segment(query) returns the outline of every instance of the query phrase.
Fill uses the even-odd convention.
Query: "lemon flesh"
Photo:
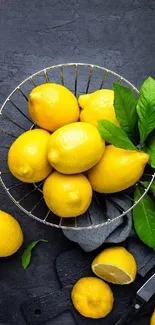
[[[132,283],[135,279],[137,271],[137,267],[136,262],[132,254],[129,253],[125,248],[121,247],[113,247],[106,249],[97,256],[94,260],[92,264],[92,271],[99,277],[103,279],[108,282],[121,285],[128,284]]]

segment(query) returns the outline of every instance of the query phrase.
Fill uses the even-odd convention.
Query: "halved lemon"
[[[135,279],[137,271],[137,267],[136,262],[132,254],[127,251],[124,247],[109,247],[111,248],[106,249],[99,254],[94,260],[92,264],[92,271],[99,277],[103,279],[108,282],[121,285],[128,284],[132,283]]]

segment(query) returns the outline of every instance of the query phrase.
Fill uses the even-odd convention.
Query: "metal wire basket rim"
[[[138,89],[134,86],[126,79],[120,75],[111,70],[97,65],[82,63],[66,63],[64,64],[60,64],[47,67],[36,72],[22,81],[20,84],[19,83],[15,89],[14,87],[14,89],[6,99],[2,105],[0,110],[0,114],[1,113],[4,107],[9,99],[16,91],[17,90],[26,82],[30,80],[34,77],[49,70],[55,69],[58,68],[73,66],[77,67],[80,66],[91,67],[93,70],[93,68],[97,68],[97,69],[105,71],[112,74],[113,75],[119,77],[120,79],[125,81],[128,85],[132,87],[133,90],[139,94],[139,93]]]
[[[155,172],[153,175],[149,175],[153,177],[152,178],[148,186],[144,191],[142,195],[129,209],[125,211],[117,217],[115,219],[109,220],[100,224],[83,227],[69,226],[71,227],[60,225],[53,224],[45,220],[43,220],[35,216],[35,215],[28,211],[18,203],[10,193],[4,183],[1,177],[1,176],[0,177],[0,181],[3,187],[11,199],[15,204],[17,206],[26,214],[28,215],[34,219],[46,225],[49,225],[60,229],[73,230],[87,230],[100,228],[105,225],[112,223],[116,220],[118,220],[127,214],[142,200],[145,195],[149,190],[155,178]],[[100,70],[102,70],[116,76],[127,83],[128,85],[132,87],[133,90],[139,94],[139,92],[137,88],[133,86],[130,82],[123,77],[109,69],[97,65],[82,63],[64,63],[66,64],[62,64],[50,66],[39,71],[38,71],[27,78],[18,85],[10,94],[5,101],[1,107],[0,112],[1,115],[4,107],[9,99],[20,87],[21,86],[34,77],[42,73],[46,73],[46,71],[58,68],[68,67],[70,66],[74,67],[83,66],[93,68],[91,69],[96,68]],[[0,171],[0,175],[3,173],[1,173]]]

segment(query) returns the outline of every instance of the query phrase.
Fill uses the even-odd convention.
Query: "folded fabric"
[[[119,217],[122,212],[128,210],[131,206],[132,202],[128,198],[123,195],[115,195],[107,196],[106,198],[102,195],[97,195],[97,201],[94,197],[88,212],[85,215],[85,216],[78,220],[78,228],[72,229],[63,230],[63,232],[67,238],[79,244],[84,251],[89,252],[101,246],[104,242],[109,243],[119,243],[125,240],[129,235],[131,231],[132,227],[132,216],[131,212],[128,213],[121,217]],[[88,218],[90,219],[93,226],[91,229],[84,228],[85,225],[90,226]],[[79,229],[79,227],[83,227],[83,229]]]

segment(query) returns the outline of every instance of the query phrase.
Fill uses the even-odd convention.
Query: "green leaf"
[[[137,204],[133,210],[133,218],[135,230],[140,239],[148,246],[154,249],[155,249],[155,204],[151,198],[146,194],[142,200]],[[134,196],[134,200],[136,201],[141,197],[144,192],[142,189],[137,186],[135,186]]]
[[[114,95],[114,106],[117,119],[119,122],[121,127],[129,137],[131,140],[136,141],[137,139],[138,121],[138,117],[137,113],[136,108],[137,101],[133,93],[130,89],[123,86],[117,83],[113,83]]]
[[[22,265],[24,269],[26,269],[30,263],[31,259],[31,257],[32,249],[40,242],[49,242],[46,240],[43,239],[35,241],[31,243],[30,243],[24,251],[22,257]]]
[[[122,129],[118,127],[110,121],[108,120],[99,120],[98,123],[98,129],[101,136],[102,137],[108,142],[112,144],[117,147],[130,150],[136,150],[136,148],[132,142],[130,140],[126,134]]]
[[[153,182],[152,183],[149,190],[153,193],[154,197],[155,195],[155,181]],[[149,181],[141,181],[140,183],[146,188],[147,188],[150,183]]]
[[[140,94],[137,105],[138,121],[138,126],[140,134],[140,143],[143,144],[147,137],[150,133],[155,127],[155,80],[150,77],[143,83],[143,84],[140,90]]]
[[[148,153],[150,157],[149,159],[149,163],[151,166],[151,167],[155,168],[155,131],[153,131],[147,139],[145,147],[144,146],[143,151],[147,153],[147,155]]]

